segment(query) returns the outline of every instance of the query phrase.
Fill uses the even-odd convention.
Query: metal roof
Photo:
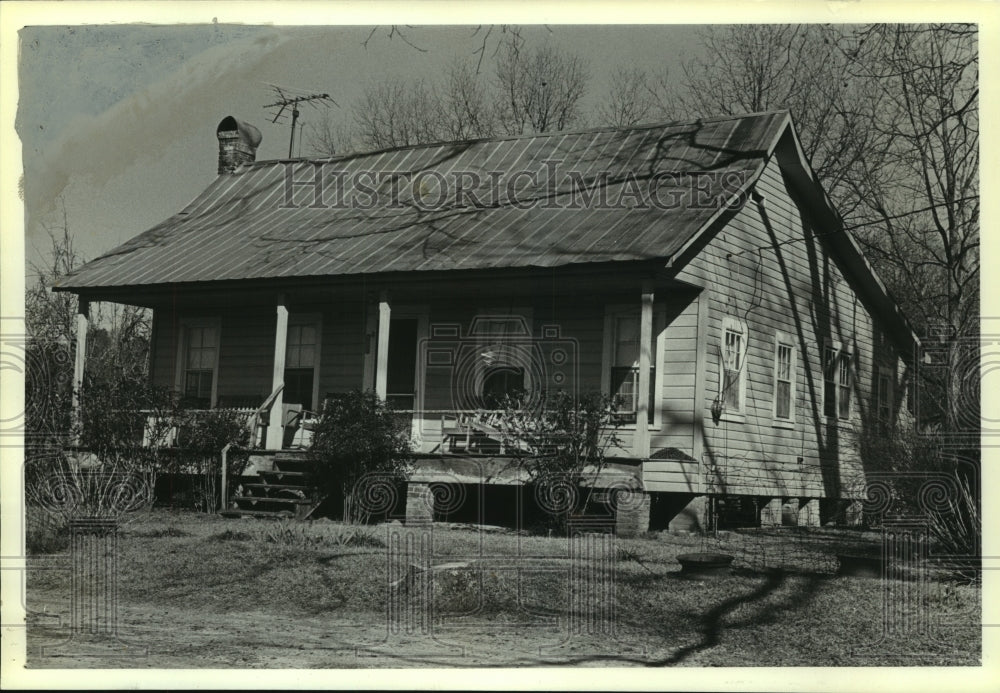
[[[106,254],[86,264],[60,282],[59,289],[69,290],[217,281],[400,272],[559,266],[580,263],[648,260],[669,257],[717,217],[724,206],[754,182],[790,120],[784,111],[668,124],[412,146],[330,159],[260,161],[219,177],[184,210]],[[605,195],[586,202],[573,189],[597,183]],[[314,184],[317,169],[323,173],[323,196],[318,198]]]

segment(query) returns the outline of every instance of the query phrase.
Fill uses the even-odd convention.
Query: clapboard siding
[[[872,312],[855,291],[823,240],[812,236],[826,231],[814,228],[788,191],[776,161],[771,160],[755,188],[764,197],[763,206],[751,199],[729,224],[718,232],[678,275],[680,279],[705,284],[709,308],[707,324],[705,390],[697,416],[704,424],[705,447],[702,459],[710,489],[720,492],[841,497],[856,496],[861,469],[855,436],[873,403],[873,384],[878,361],[893,365],[899,384],[908,377],[905,366],[888,343],[876,350]],[[719,391],[723,320],[727,316],[746,322],[749,333],[746,357],[745,409],[742,415],[724,415],[719,423],[713,421],[709,410]],[[827,419],[822,412],[822,349],[825,341],[838,341],[854,348],[851,418],[846,421]],[[775,339],[778,330],[793,338],[797,348],[795,422],[789,428],[773,419]],[[905,413],[905,398],[898,387],[895,405]]]
[[[156,308],[153,314],[153,322],[154,326],[151,344],[151,358],[152,376],[151,381],[154,386],[173,389],[175,381],[174,376],[177,346],[178,328],[173,312],[162,308]]]
[[[354,389],[363,387],[363,369],[365,345],[364,314],[360,304],[349,304],[343,307],[333,306],[326,306],[322,312],[323,319],[320,369],[319,380],[319,394],[321,398],[329,394],[347,392]]]
[[[643,463],[642,472],[643,485],[646,490],[652,492],[663,492],[696,493],[703,492],[702,476],[698,465],[693,463],[686,463],[674,460],[650,460]]]
[[[220,400],[231,398],[252,398],[261,402],[271,393],[276,317],[274,308],[267,310],[263,309],[231,311],[221,316],[218,395]]]

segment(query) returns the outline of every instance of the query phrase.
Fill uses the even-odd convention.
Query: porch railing
[[[249,448],[258,448],[264,446],[271,410],[277,397],[285,386],[280,384],[258,407],[221,407],[201,410],[197,409],[187,410],[189,416],[204,416],[211,412],[230,412],[245,416],[250,434]],[[162,413],[151,410],[140,411],[147,417],[142,442],[143,447],[177,447],[181,427],[175,423],[161,430],[160,418]]]

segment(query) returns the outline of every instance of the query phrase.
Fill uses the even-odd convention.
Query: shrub
[[[88,454],[73,450],[63,453],[62,445],[33,449],[25,464],[25,486],[27,499],[38,506],[57,509],[66,515],[111,518],[151,503],[157,474],[162,464],[162,446],[144,444],[144,437],[156,441],[171,424],[173,403],[168,391],[148,385],[138,378],[123,375],[111,380],[88,379],[80,395],[80,419],[73,422],[69,433]]]
[[[355,391],[327,400],[323,412],[315,429],[309,455],[316,465],[320,482],[332,493],[340,493],[344,499],[344,520],[353,523],[367,522],[371,513],[363,501],[358,482],[366,475],[374,474],[391,479],[403,479],[408,471],[412,457],[408,431],[389,405],[372,392]]]
[[[26,513],[25,540],[26,553],[30,555],[41,555],[59,553],[69,549],[70,539],[68,525],[64,517],[36,508],[29,508]]]
[[[249,463],[250,415],[246,413],[221,409],[207,410],[189,410],[178,415],[179,429],[178,443],[182,453],[174,461],[180,468],[176,470],[195,473],[197,481],[193,491],[196,507],[206,512],[213,513],[219,508],[217,480],[221,475],[222,450],[226,445],[230,445],[227,455],[227,477],[232,480],[242,475]]]
[[[919,489],[926,479],[926,473],[953,471],[952,466],[942,455],[939,441],[930,436],[921,436],[915,430],[896,427],[886,431],[877,426],[865,426],[857,435],[859,451],[866,472],[877,474],[889,473],[880,478],[888,479],[892,497],[883,514],[912,514],[920,512],[918,505]],[[878,518],[866,517],[867,524],[878,524]]]
[[[979,582],[981,578],[980,553],[982,525],[979,499],[974,491],[974,486],[966,476],[956,474],[956,494],[944,496],[943,505],[930,514],[930,533],[944,557],[943,563],[953,576],[967,582]]]
[[[607,452],[621,444],[618,434],[620,400],[598,391],[585,392],[577,398],[563,390],[546,397],[541,408],[534,410],[525,407],[523,396],[510,397],[504,402],[503,427],[506,447],[515,455],[517,465],[526,472],[534,492],[554,529],[565,531],[569,515],[578,511],[587,512],[593,488],[583,485],[588,478],[596,477],[605,465]]]
[[[965,580],[979,580],[978,565],[968,566],[968,560],[977,563],[980,555],[981,519],[981,503],[979,495],[979,465],[978,452],[951,445],[945,435],[922,435],[913,429],[896,428],[886,431],[874,426],[866,426],[858,435],[859,449],[866,472],[877,474],[886,485],[889,493],[888,505],[877,517],[866,513],[865,522],[870,526],[879,524],[884,515],[928,517],[931,536],[944,563],[952,565],[954,575]]]

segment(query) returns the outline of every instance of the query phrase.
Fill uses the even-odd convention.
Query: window
[[[823,352],[823,407],[824,415],[832,418],[849,419],[851,410],[852,368],[852,358],[851,353],[837,343],[825,345]]]
[[[848,419],[850,415],[851,372],[851,364],[850,355],[842,351],[839,356],[838,363],[838,416],[842,419]]]
[[[219,335],[219,324],[206,321],[182,323],[181,366],[179,370],[179,387],[186,405],[197,408],[210,408],[215,405],[216,373],[218,361]]]
[[[794,420],[794,412],[796,373],[796,351],[792,340],[782,333],[777,333],[776,338],[774,373],[774,418],[788,423]]]
[[[286,351],[284,378],[285,387],[282,393],[282,401],[287,404],[299,404],[307,408],[313,407],[319,347],[319,331],[318,322],[299,320],[291,320],[287,328]]]
[[[720,379],[720,395],[726,412],[739,413],[743,412],[745,397],[745,364],[747,345],[747,332],[745,327],[734,318],[726,317],[723,321],[722,350],[722,371]]]
[[[892,416],[893,380],[890,369],[884,367],[880,367],[877,379],[876,396],[876,408],[878,424],[880,432],[887,433],[892,428]]]
[[[635,423],[639,400],[640,315],[636,313],[627,315],[615,315],[612,319],[612,349],[610,375],[610,395],[620,397],[619,423]],[[651,345],[650,358],[648,422],[654,423],[656,367],[655,352]]]
[[[489,410],[501,410],[511,405],[520,398],[542,397],[545,386],[524,365],[534,359],[532,334],[533,324],[533,310],[529,307],[493,308],[483,307],[470,325],[470,336],[475,337],[476,360],[475,365],[475,401],[477,406]]]
[[[482,390],[482,398],[487,409],[499,410],[504,409],[524,393],[525,372],[524,367],[503,365],[488,368],[483,381]]]

